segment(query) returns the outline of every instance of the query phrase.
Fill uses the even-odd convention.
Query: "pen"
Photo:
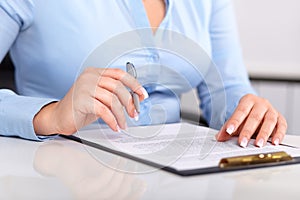
[[[137,75],[136,70],[133,64],[129,62],[127,62],[126,65],[126,71],[135,78],[137,78]],[[132,91],[131,93],[133,98],[134,105],[137,112],[138,113],[140,113],[140,105],[138,93],[137,95],[136,93]]]

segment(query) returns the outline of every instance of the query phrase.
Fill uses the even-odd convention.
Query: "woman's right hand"
[[[127,88],[130,89],[139,95],[140,102],[148,97],[148,94],[144,88],[140,85],[136,79],[126,72],[120,69],[104,68],[91,68],[85,69],[62,100],[48,104],[39,111],[34,118],[33,123],[36,134],[39,135],[64,134],[69,135],[74,133],[79,129],[86,125],[87,125],[100,118],[114,131],[119,131],[127,128],[125,115],[123,107],[131,118],[138,118],[138,114],[134,106],[132,96]]]

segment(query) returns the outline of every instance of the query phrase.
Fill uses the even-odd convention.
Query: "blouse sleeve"
[[[54,99],[39,98],[22,96],[18,95],[10,90],[4,89],[0,89],[0,135],[9,136],[17,136],[28,139],[40,141],[49,137],[39,137],[35,134],[33,124],[33,119],[36,113],[45,105],[56,100]],[[24,0],[20,1],[16,0],[0,0],[0,60],[1,62],[20,32],[26,30],[31,25],[33,18],[33,3],[29,0]]]
[[[209,30],[212,49],[211,56],[212,54],[212,67],[205,77],[206,82],[198,86],[198,93],[201,100],[201,104],[200,106],[206,119],[211,127],[219,129],[232,114],[238,104],[240,99],[246,94],[250,93],[255,94],[255,92],[251,85],[244,65],[238,36],[233,7],[231,0],[212,0],[210,25]]]

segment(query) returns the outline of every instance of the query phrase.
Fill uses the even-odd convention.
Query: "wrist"
[[[59,130],[55,127],[57,127],[57,123],[56,122],[57,120],[55,116],[55,110],[58,103],[59,102],[54,102],[50,103],[41,108],[41,110],[37,113],[33,119],[33,124],[36,135],[50,135],[59,133]]]

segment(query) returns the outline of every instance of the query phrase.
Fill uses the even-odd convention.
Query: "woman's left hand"
[[[259,147],[263,147],[271,136],[272,138],[272,144],[279,145],[282,141],[286,133],[287,127],[287,123],[284,117],[265,99],[251,94],[248,94],[242,97],[236,109],[228,121],[224,125],[216,136],[218,141],[224,141],[228,140],[233,136],[239,135],[238,142],[240,146],[245,148],[253,135],[257,134],[256,138],[255,145]]]

